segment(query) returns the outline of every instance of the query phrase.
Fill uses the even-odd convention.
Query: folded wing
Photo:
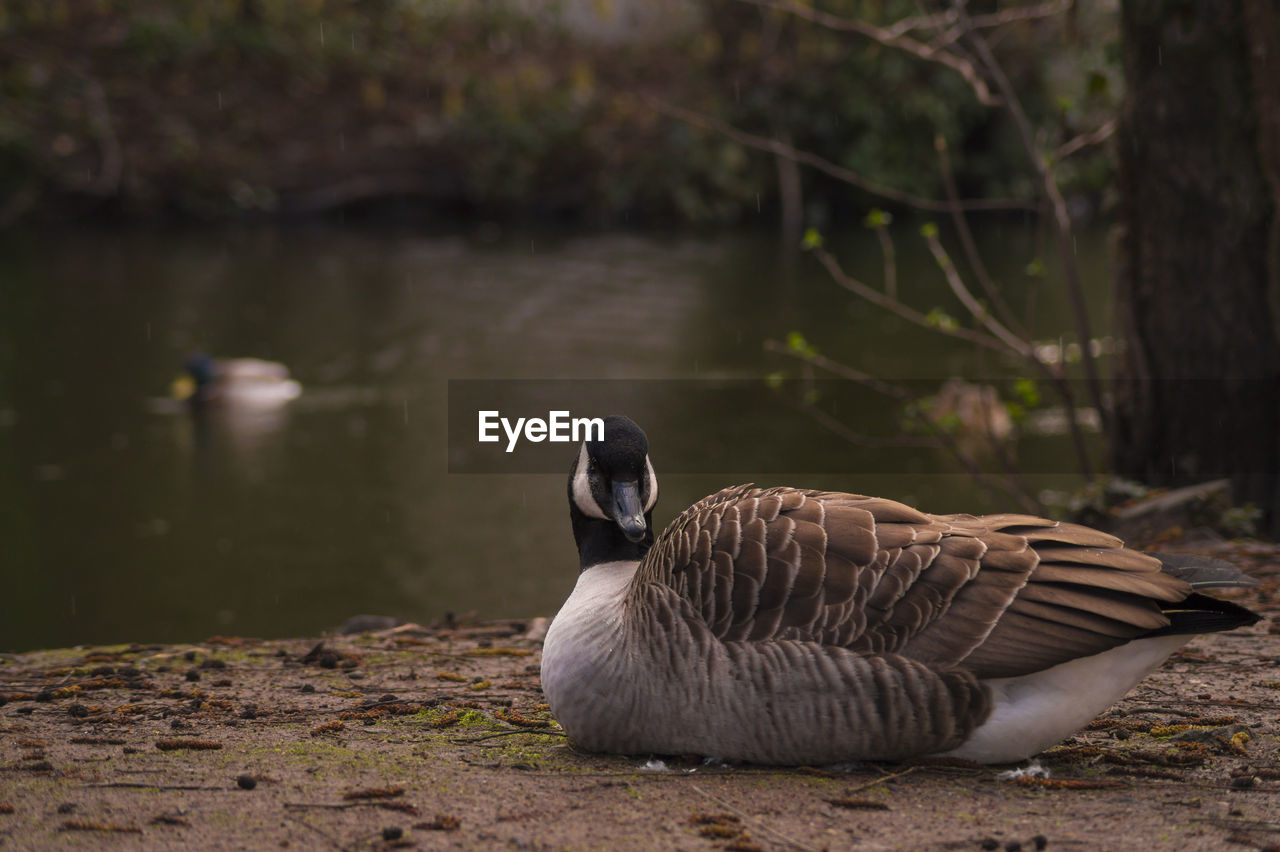
[[[741,486],[720,491],[689,508],[662,533],[636,573],[635,588],[655,581],[675,588],[722,641],[789,639],[815,642],[870,654],[898,654],[934,666],[961,666],[979,677],[1007,677],[1037,671],[1076,657],[1092,655],[1171,625],[1162,607],[1187,599],[1192,586],[1162,569],[1159,559],[1124,547],[1118,539],[1095,530],[1025,515],[927,515],[895,501],[837,493]]]

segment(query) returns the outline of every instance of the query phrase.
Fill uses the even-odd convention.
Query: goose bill
[[[646,524],[640,498],[638,481],[615,481],[613,485],[614,507],[614,519],[630,542],[638,542],[645,536]]]

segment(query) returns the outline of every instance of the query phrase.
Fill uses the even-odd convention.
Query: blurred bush
[[[693,109],[762,136],[776,136],[885,183],[922,195],[940,196],[933,137],[939,131],[950,143],[965,195],[1032,195],[1031,183],[997,114],[978,105],[964,82],[951,72],[852,35],[838,33],[738,0],[705,0],[661,38],[605,39],[582,31],[558,13],[558,4],[387,0],[9,0],[0,6],[0,223],[96,214],[214,218],[247,215],[319,215],[338,209],[357,212],[402,199],[431,210],[511,217],[556,217],[588,222],[729,223],[771,212],[777,205],[777,168],[769,156],[656,112],[649,97]],[[1071,19],[1010,25],[998,42],[1002,59],[1050,144],[1094,127],[1115,107],[1118,75],[1111,12],[1103,2]],[[855,190],[805,172],[806,213],[816,222],[873,204]],[[1067,193],[1098,198],[1111,182],[1110,158],[1100,149],[1074,158],[1065,176]],[[918,4],[897,0],[832,0],[824,8],[884,23],[915,13]],[[594,4],[598,15],[619,14],[616,1]]]

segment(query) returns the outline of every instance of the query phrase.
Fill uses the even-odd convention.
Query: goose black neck
[[[654,543],[651,512],[645,513],[646,529],[644,537],[638,542],[632,542],[627,539],[616,522],[587,516],[571,503],[571,513],[572,527],[580,558],[580,571],[601,563],[616,561],[639,561]]]

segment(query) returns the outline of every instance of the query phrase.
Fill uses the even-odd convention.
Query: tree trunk
[[[1236,502],[1250,501],[1267,511],[1273,526],[1280,518],[1280,352],[1274,303],[1280,255],[1280,0],[1122,0],[1123,45],[1127,92],[1118,134],[1122,200],[1121,266],[1117,291],[1119,332],[1125,344],[1117,366],[1113,468],[1119,473],[1154,485],[1183,485],[1223,476],[1231,477]]]

